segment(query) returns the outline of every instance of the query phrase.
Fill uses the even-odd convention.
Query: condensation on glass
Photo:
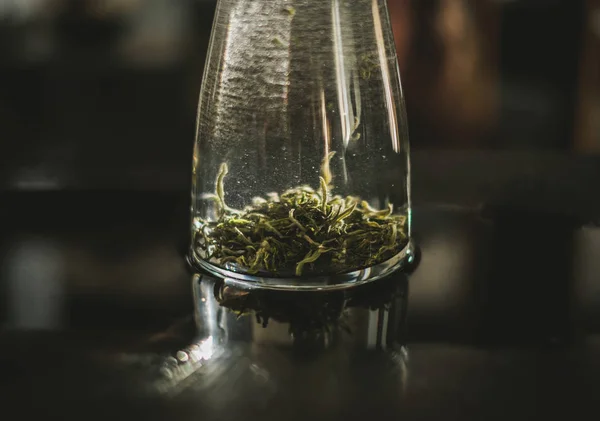
[[[407,123],[394,43],[385,0],[219,0],[200,95],[193,168],[191,260],[196,267],[235,283],[275,289],[339,289],[384,277],[410,261],[414,252],[410,236],[410,168]]]

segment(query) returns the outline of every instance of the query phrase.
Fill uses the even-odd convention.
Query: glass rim
[[[286,277],[269,277],[252,275],[245,273],[231,271],[208,262],[200,257],[192,246],[188,255],[188,262],[193,269],[206,272],[210,275],[223,279],[227,284],[244,289],[258,289],[288,291],[328,291],[345,289],[371,282],[388,276],[394,272],[405,267],[414,261],[416,254],[416,248],[413,238],[409,237],[407,244],[400,252],[391,258],[374,266],[338,274],[327,274],[304,278]]]

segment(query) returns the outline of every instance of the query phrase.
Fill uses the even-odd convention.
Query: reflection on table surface
[[[214,391],[233,389],[259,400],[293,401],[299,388],[309,391],[322,402],[335,406],[340,390],[355,385],[352,395],[358,395],[369,388],[359,380],[363,370],[380,370],[392,390],[400,390],[405,364],[406,350],[404,346],[406,313],[407,279],[402,275],[351,291],[324,293],[300,293],[240,290],[227,286],[221,281],[198,275],[192,277],[197,333],[192,343],[176,352],[171,366],[162,370],[153,385],[159,393],[176,394],[187,394],[203,390],[203,398],[213,406],[217,403],[226,404],[229,399]]]

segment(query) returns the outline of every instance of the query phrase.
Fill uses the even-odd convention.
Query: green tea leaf
[[[371,266],[383,262],[401,251],[407,242],[406,215],[395,214],[392,204],[381,210],[371,207],[368,202],[356,196],[331,195],[334,188],[331,184],[332,176],[328,165],[334,153],[329,153],[322,163],[318,190],[305,185],[289,189],[280,194],[276,192],[266,193],[266,198],[255,197],[243,211],[229,208],[225,202],[224,180],[230,169],[225,163],[221,165],[216,181],[215,194],[203,196],[215,201],[220,211],[218,221],[198,221],[193,236],[194,246],[205,259],[219,265],[232,264],[251,274],[266,272],[273,275],[290,272],[302,277],[308,263],[314,271],[342,273]]]

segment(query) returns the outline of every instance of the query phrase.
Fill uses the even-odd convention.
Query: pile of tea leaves
[[[210,197],[217,202],[220,217],[214,222],[204,222],[195,234],[194,247],[204,259],[223,267],[233,264],[239,269],[251,274],[264,273],[275,275],[294,271],[296,276],[302,276],[307,266],[314,272],[341,273],[372,266],[390,259],[402,250],[407,243],[405,231],[406,217],[402,215],[394,215],[392,204],[382,210],[374,209],[365,201],[353,196],[332,195],[331,175],[329,164],[333,154],[329,154],[323,161],[321,168],[320,187],[317,191],[309,186],[296,187],[280,194],[271,193],[265,198],[254,198],[252,205],[242,210],[233,209],[227,206],[224,199],[224,180],[228,172],[228,164],[222,163],[216,182],[216,193]]]

